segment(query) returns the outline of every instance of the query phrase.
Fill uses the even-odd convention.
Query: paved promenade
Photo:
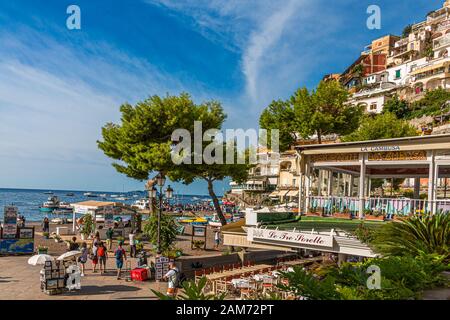
[[[68,300],[104,300],[117,299],[121,300],[128,299],[155,299],[155,295],[151,292],[151,288],[156,290],[165,291],[167,285],[164,282],[159,284],[153,281],[141,282],[128,282],[124,280],[117,280],[114,265],[114,258],[109,259],[107,267],[109,270],[108,274],[92,273],[91,269],[86,272],[86,276],[81,279],[82,289],[79,291],[67,292],[60,295],[50,296],[40,291],[39,273],[42,266],[32,266],[27,264],[28,256],[11,256],[9,257],[0,257],[0,300],[18,300],[23,299],[42,300],[46,299],[55,300],[61,299]],[[133,258],[132,267],[136,266]],[[90,261],[86,265],[91,268]]]

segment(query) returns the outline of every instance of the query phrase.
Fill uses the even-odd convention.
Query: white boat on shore
[[[137,208],[141,210],[145,210],[149,208],[149,200],[147,199],[138,199],[140,200],[136,200],[132,206]]]

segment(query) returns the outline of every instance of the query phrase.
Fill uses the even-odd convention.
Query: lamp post
[[[161,255],[161,221],[163,206],[162,201],[163,203],[163,187],[166,181],[166,179],[164,175],[160,173],[159,173],[156,178],[157,185],[159,186],[159,209],[158,214],[157,237],[157,253]],[[165,192],[165,195],[167,199],[169,199],[173,197],[173,190],[169,185]],[[151,191],[149,193],[152,198],[156,198],[157,192],[157,190],[154,186]]]

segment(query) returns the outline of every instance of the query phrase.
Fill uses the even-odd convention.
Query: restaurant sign
[[[248,242],[262,242],[267,241],[287,244],[300,246],[304,245],[309,246],[333,247],[333,238],[331,235],[315,234],[298,232],[277,230],[256,228],[248,228],[247,237]]]
[[[379,152],[396,151],[400,151],[400,146],[374,146],[372,147],[361,147],[361,152]]]

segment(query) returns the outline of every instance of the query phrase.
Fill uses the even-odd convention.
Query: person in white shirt
[[[220,232],[221,231],[217,230],[216,229],[214,238],[215,244],[215,249],[218,249],[219,248],[220,240]]]
[[[177,293],[177,289],[179,280],[179,275],[180,271],[179,270],[176,266],[174,262],[170,262],[169,265],[170,270],[167,272],[163,278],[164,280],[168,280],[168,282],[167,295],[171,297],[175,297]]]
[[[136,257],[136,249],[135,236],[135,232],[133,229],[129,234],[130,252],[130,257]]]

